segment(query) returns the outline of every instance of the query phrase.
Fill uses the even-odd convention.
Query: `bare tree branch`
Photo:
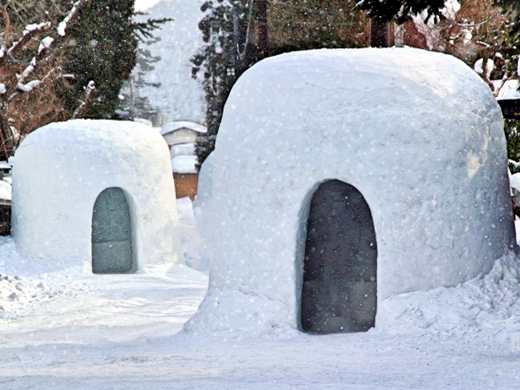
[[[84,100],[80,100],[80,103],[74,112],[71,117],[71,119],[77,119],[77,118],[81,113],[84,109],[89,99],[92,92],[95,88],[95,84],[93,80],[91,80],[85,88]]]

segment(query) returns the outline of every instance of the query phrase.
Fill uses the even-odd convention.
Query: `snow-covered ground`
[[[313,336],[291,331],[280,334],[269,333],[252,337],[242,334],[193,334],[182,331],[182,326],[196,310],[206,291],[208,277],[184,265],[176,265],[167,270],[149,274],[113,275],[87,275],[78,268],[60,270],[52,264],[28,263],[18,255],[10,238],[0,238],[0,389],[7,389],[296,389],[517,389],[520,372],[520,295],[518,258],[513,254],[500,260],[488,276],[475,279],[455,288],[444,288],[392,297],[384,314],[386,329],[375,328],[366,333]],[[193,230],[193,217],[188,203],[184,200],[179,210],[185,231]],[[192,252],[197,243],[186,233],[183,244]]]
[[[512,253],[497,261],[491,272],[455,287],[413,292],[387,298],[377,318],[383,324],[365,333],[339,334],[316,336],[285,329],[237,333],[227,332],[200,333],[183,331],[183,326],[196,311],[207,290],[208,276],[194,269],[204,269],[200,256],[201,244],[189,199],[178,201],[185,263],[135,274],[119,275],[94,275],[84,273],[81,265],[63,268],[57,262],[29,261],[18,254],[11,238],[0,238],[0,389],[75,389],[144,389],[148,390],[179,389],[426,389],[518,389],[520,373],[520,269],[518,256]],[[183,112],[182,119],[197,119],[195,114],[202,115],[197,93],[193,92],[171,113]],[[174,4],[198,7],[198,0],[167,0],[156,5],[169,10],[184,9]],[[233,310],[243,310],[245,305],[257,305],[253,294],[250,301],[240,301]],[[177,95],[160,95],[157,101],[166,103],[179,100]],[[176,77],[169,78],[167,69],[158,81],[175,83]],[[176,18],[176,27],[191,19],[167,14]],[[177,91],[187,91],[188,87],[179,84]],[[184,61],[182,67],[189,70],[189,65]],[[153,18],[165,15],[152,13]],[[206,191],[211,183],[204,183]]]

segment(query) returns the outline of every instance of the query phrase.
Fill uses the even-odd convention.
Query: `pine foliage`
[[[137,38],[135,32],[133,18],[135,14],[134,9],[134,0],[98,0],[90,2],[80,13],[78,22],[69,31],[70,36],[76,41],[68,48],[64,61],[64,70],[74,74],[74,79],[70,82],[71,87],[61,91],[67,110],[73,110],[84,95],[84,87],[92,80],[95,84],[95,90],[93,98],[83,112],[82,116],[86,118],[102,118],[111,117],[119,103],[118,96],[123,83],[129,76],[136,63]]]
[[[208,0],[201,5],[201,10],[205,15],[199,24],[204,43],[200,51],[192,57],[193,69],[193,77],[202,76],[207,105],[206,116],[207,135],[198,139],[196,143],[196,153],[200,165],[214,148],[216,136],[221,119],[224,104],[234,83],[243,72],[256,61],[258,48],[254,42],[244,35],[253,27],[251,18],[253,10],[249,7],[253,3],[248,0]]]
[[[271,55],[296,50],[303,50],[325,48],[335,48],[364,47],[369,45],[369,24],[365,14],[355,8],[356,0],[305,0],[301,1],[285,0],[271,0],[268,15],[268,24]]]
[[[370,17],[381,23],[396,20],[398,23],[402,23],[409,19],[410,16],[419,14],[425,11],[426,15],[426,22],[433,17],[434,21],[440,20],[443,16],[441,11],[444,8],[445,0],[361,0],[358,4],[360,9],[367,11],[369,17]]]

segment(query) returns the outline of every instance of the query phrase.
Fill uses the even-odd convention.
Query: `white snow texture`
[[[197,0],[164,0],[145,12],[149,14],[140,18],[159,18],[170,17],[175,21],[165,23],[154,34],[162,40],[149,46],[143,44],[144,48],[149,49],[154,56],[160,56],[162,60],[152,65],[156,68],[146,75],[147,81],[154,83],[161,83],[161,88],[145,87],[140,90],[140,95],[148,97],[153,106],[163,111],[170,120],[189,120],[201,123],[205,116],[205,105],[203,89],[201,82],[190,77],[192,65],[190,59],[197,51],[202,43],[202,35],[198,27],[198,23],[203,14],[200,10],[201,1]]]
[[[144,125],[131,122],[100,120],[74,120],[65,122],[49,124],[28,135],[16,151],[16,163],[13,169],[12,235],[20,254],[27,257],[49,259],[61,263],[63,267],[80,266],[87,272],[91,272],[91,228],[94,203],[101,192],[109,187],[119,187],[125,192],[130,211],[137,265],[141,271],[152,265],[172,264],[181,259],[182,251],[179,237],[174,185],[172,180],[168,148],[164,140],[156,130]]]
[[[249,69],[236,83],[226,104],[210,170],[201,170],[201,183],[212,194],[197,205],[197,213],[208,250],[204,256],[212,259],[209,290],[197,313],[185,326],[187,332],[243,331],[247,332],[298,329],[307,217],[311,198],[318,185],[328,179],[337,179],[355,186],[365,198],[371,210],[377,239],[378,259],[377,283],[378,311],[384,311],[385,299],[397,294],[459,284],[490,271],[495,260],[508,253],[515,239],[508,184],[507,161],[500,109],[486,84],[465,64],[451,56],[419,50],[394,48],[325,50],[290,53],[264,60]]]

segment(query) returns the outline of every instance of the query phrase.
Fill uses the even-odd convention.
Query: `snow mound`
[[[189,197],[177,198],[177,209],[179,217],[179,221],[185,225],[194,226],[196,225],[194,216],[192,203]]]
[[[510,176],[510,186],[518,191],[520,191],[520,173],[515,173]]]
[[[200,322],[214,332],[213,319],[218,318],[222,329],[241,328],[236,324],[248,318],[260,318],[264,322],[260,329],[270,324],[295,329],[300,327],[300,310],[307,223],[312,197],[319,186],[329,180],[337,180],[356,188],[369,206],[377,243],[377,302],[380,309],[384,300],[397,294],[456,286],[491,270],[496,260],[505,255],[515,244],[514,227],[510,201],[506,152],[501,111],[488,86],[467,65],[451,56],[414,49],[392,48],[301,51],[268,58],[256,64],[243,74],[234,86],[227,101],[209,169],[200,172],[201,194],[196,215],[206,242],[202,258],[211,259],[210,284],[207,299],[187,326],[191,330]],[[228,311],[227,299],[245,303],[239,310]],[[257,297],[258,303],[245,304],[250,297]]]
[[[0,317],[2,316],[2,312],[16,309],[20,306],[21,303],[30,301],[37,298],[45,292],[45,285],[41,282],[35,285],[35,284],[25,279],[18,276],[12,277],[8,275],[4,275],[0,274]]]
[[[194,215],[193,204],[189,197],[186,197],[177,199],[177,207],[180,223],[182,228],[181,231],[181,237],[184,259],[184,263],[195,270],[203,271],[207,271],[207,267],[204,266],[199,253],[199,249],[201,245],[201,237],[196,225],[196,220]]]
[[[176,155],[171,160],[172,170],[174,173],[185,174],[193,174],[197,173],[196,166],[197,160],[197,156],[193,155]]]
[[[16,250],[14,242],[11,237],[0,237],[0,318],[4,319],[16,317],[25,309],[64,293],[64,289],[56,287],[61,284],[66,284],[60,276],[56,277],[50,276],[55,269],[52,264],[47,264],[42,268],[32,262],[28,262],[21,257]]]
[[[434,331],[465,332],[470,329],[483,330],[501,327],[505,324],[520,329],[520,274],[519,258],[512,252],[497,260],[489,275],[481,276],[455,287],[449,288],[442,287],[428,291],[421,291],[397,295],[391,297],[383,301],[378,312],[378,322],[376,326],[391,332],[404,333],[421,329],[429,329]]]

